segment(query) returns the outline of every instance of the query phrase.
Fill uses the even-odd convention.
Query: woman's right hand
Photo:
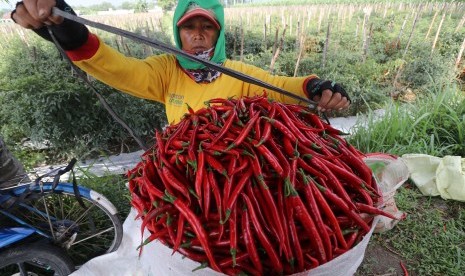
[[[60,24],[64,21],[63,17],[59,16],[52,15],[52,9],[56,4],[56,0],[25,0],[17,3],[15,10],[11,11],[11,16],[12,20],[21,26],[28,29],[38,29],[46,25],[51,25]]]

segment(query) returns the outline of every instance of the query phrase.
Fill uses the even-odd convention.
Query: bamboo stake
[[[295,70],[294,71],[294,75],[292,76],[296,77],[297,76],[298,68],[299,68],[302,55],[304,47],[305,35],[302,33],[300,37],[300,43],[298,56],[296,62]]]
[[[444,11],[438,28],[436,33],[434,41],[432,46],[431,53],[431,57],[433,53],[434,52],[435,46],[437,42],[442,26],[443,23],[445,18],[446,12]]]
[[[412,39],[413,35],[419,16],[421,12],[422,6],[422,4],[420,4],[418,8],[418,11],[415,16],[413,24],[409,37],[406,47],[403,54],[402,58],[404,58],[407,52]]]
[[[396,47],[397,47],[401,37],[406,24],[408,17],[408,13],[405,18],[399,33],[396,41]]]
[[[276,49],[276,51],[273,57],[272,58],[270,65],[270,72],[273,73],[274,71],[274,65],[279,55],[281,48],[283,47],[286,30],[288,26],[286,25],[284,28],[280,42],[279,46]]]
[[[464,51],[465,45],[465,37],[463,41],[457,57],[455,65],[456,67],[457,70],[458,68]]]
[[[274,56],[276,52],[278,43],[279,35],[279,25],[276,29],[274,42],[272,50],[272,56]]]
[[[293,18],[292,13],[289,18],[289,33],[292,37],[293,23]]]
[[[325,68],[326,64],[327,54],[329,46],[330,36],[330,25],[331,27],[330,21],[328,21],[327,32],[324,47],[323,52],[322,63],[322,67]]]
[[[362,59],[363,57],[363,62],[365,62],[368,55],[368,51],[371,38],[372,35],[373,23],[370,23],[370,27],[368,33],[366,35],[365,44],[363,48],[363,54]]]
[[[425,37],[425,39],[427,39],[429,35],[431,30],[436,18],[439,11],[437,10],[434,15],[429,27],[428,31]]]
[[[237,58],[236,54],[237,37],[238,35],[238,27],[236,26],[234,30],[233,43],[233,56],[236,56]]]
[[[307,13],[307,28],[311,27],[310,26],[311,19],[312,15],[312,11],[309,9]]]
[[[364,52],[365,46],[366,48],[367,40],[367,33],[366,26],[368,19],[368,14],[365,9],[365,13],[363,21],[361,33],[362,37],[362,42],[363,40],[362,47],[362,52]]]
[[[266,45],[267,33],[267,24],[266,19],[265,17],[263,28],[264,26],[263,31],[263,37],[264,45],[264,49],[266,49]]]
[[[322,20],[324,16],[324,10],[320,10],[320,15],[318,21],[318,25],[317,32],[319,33],[321,29]]]
[[[461,28],[465,22],[465,12],[462,18],[456,28],[454,32],[456,33]]]
[[[240,56],[240,60],[242,63],[243,59],[244,45],[244,30],[243,25],[242,18],[241,16],[240,27],[241,43]]]
[[[409,46],[411,42],[416,25],[420,12],[422,8],[422,4],[420,4],[418,8],[418,11],[415,17],[411,31],[409,37],[407,44],[402,56],[402,59],[404,59],[407,52],[409,48]],[[396,75],[393,82],[394,87],[398,86],[397,85],[397,81],[400,76],[402,67],[401,65],[397,71]]]

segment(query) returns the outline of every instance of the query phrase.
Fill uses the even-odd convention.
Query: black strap
[[[96,95],[99,100],[104,107],[116,121],[124,127],[135,140],[144,151],[148,149],[148,147],[142,141],[139,137],[135,135],[134,131],[120,118],[108,104],[104,97],[102,96],[91,82],[87,78],[79,68],[75,65],[73,63],[68,56],[57,40],[51,29],[48,27],[49,33],[53,40],[53,41],[63,57],[68,61],[72,68],[76,71],[78,75],[92,90]]]
[[[87,208],[82,199],[82,197],[79,191],[79,190],[76,179],[74,170],[71,170],[72,178],[73,178],[72,182],[73,186],[74,195],[79,204],[83,209],[87,209]]]

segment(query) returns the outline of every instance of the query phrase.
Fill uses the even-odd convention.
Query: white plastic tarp
[[[181,254],[177,253],[172,254],[172,250],[159,242],[151,242],[144,247],[140,258],[137,249],[141,241],[141,236],[140,231],[141,223],[140,219],[135,220],[136,212],[133,208],[123,224],[124,234],[122,244],[116,252],[110,253],[93,259],[86,263],[79,269],[72,274],[72,276],[100,276],[104,275],[108,276],[112,275],[119,276],[146,276],[151,275],[174,276],[187,275],[210,276],[225,275],[208,268],[204,268],[191,272],[196,268],[200,266],[200,264],[182,256]],[[348,276],[354,274],[363,260],[367,245],[376,225],[377,217],[371,231],[364,237],[362,241],[349,251],[327,263],[307,272],[294,274],[293,276],[301,276],[305,275],[320,276]],[[147,231],[144,235],[144,239],[148,237]]]

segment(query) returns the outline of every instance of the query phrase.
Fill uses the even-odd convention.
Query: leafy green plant
[[[97,98],[85,83],[78,79],[73,75],[68,63],[60,59],[57,51],[48,43],[38,42],[32,50],[16,40],[16,46],[3,53],[2,63],[0,67],[0,102],[2,106],[0,113],[1,131],[6,140],[18,141],[26,137],[39,144],[47,140],[54,153],[66,157],[71,155],[81,157],[110,150],[111,145],[132,145],[133,141],[128,132],[115,122],[99,102]],[[162,106],[156,103],[134,98],[116,91],[98,82],[93,82],[110,105],[130,126],[137,136],[141,136],[150,142],[154,129],[163,127],[166,123]]]

